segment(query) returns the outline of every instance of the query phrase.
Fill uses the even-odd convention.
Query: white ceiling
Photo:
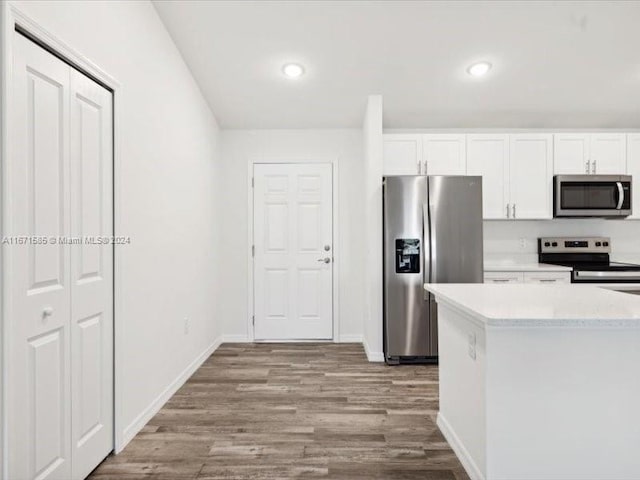
[[[362,1],[155,1],[155,6],[202,89],[223,128],[320,128],[361,127],[367,94],[380,93],[384,98],[385,128],[504,127],[508,128],[563,127],[640,127],[640,1],[509,2],[505,1],[438,2]],[[489,60],[495,67],[483,79],[473,79],[464,72],[467,66],[477,60]],[[305,76],[295,81],[282,77],[281,66],[288,61],[300,62],[308,69]]]

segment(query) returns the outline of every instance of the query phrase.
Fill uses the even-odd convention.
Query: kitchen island
[[[435,295],[438,307],[440,401],[438,425],[472,479],[498,480],[640,479],[640,296],[580,285],[552,285],[426,284],[425,288]]]

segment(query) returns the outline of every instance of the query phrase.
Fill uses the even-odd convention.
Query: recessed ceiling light
[[[468,74],[475,77],[479,77],[483,76],[491,70],[492,66],[489,62],[479,62],[470,66],[467,70]]]
[[[299,64],[293,63],[288,63],[283,66],[282,71],[284,75],[290,78],[297,78],[303,75],[305,71],[303,66]]]

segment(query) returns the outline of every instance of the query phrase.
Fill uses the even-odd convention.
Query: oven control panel
[[[538,239],[538,253],[611,253],[611,242],[609,237],[542,237]]]

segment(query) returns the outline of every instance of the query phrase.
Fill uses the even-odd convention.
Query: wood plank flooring
[[[224,344],[216,351],[119,455],[107,458],[89,477],[95,480],[112,479],[129,480],[146,478],[180,480],[276,479],[305,478],[358,480],[469,480],[462,467],[435,424],[438,402],[438,371],[436,366],[408,366],[392,367],[368,362],[361,344]]]

